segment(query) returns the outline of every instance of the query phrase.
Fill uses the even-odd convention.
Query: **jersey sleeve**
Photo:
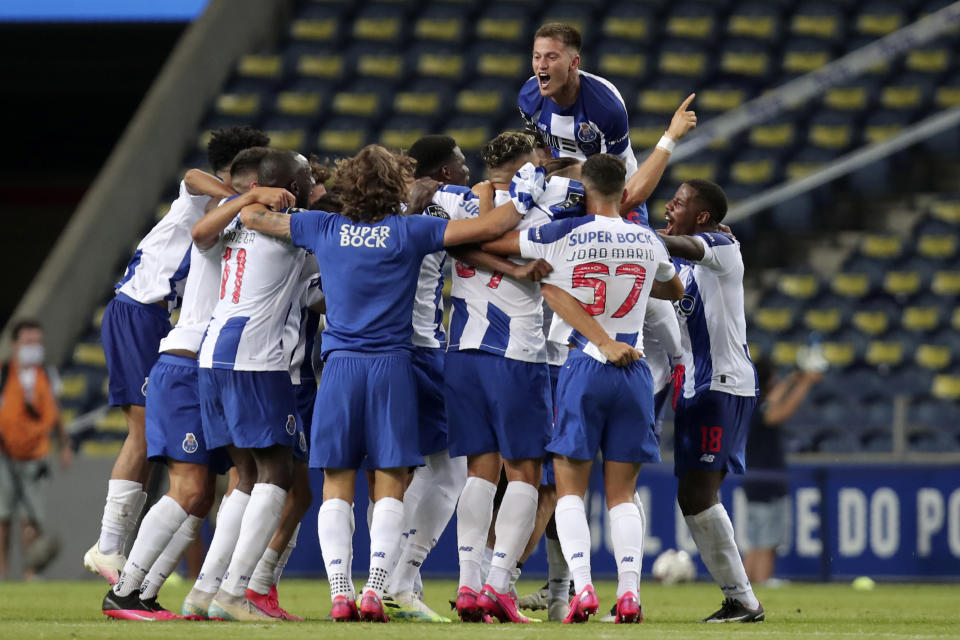
[[[703,246],[704,250],[704,257],[698,261],[694,261],[695,263],[717,272],[724,272],[728,270],[730,266],[727,262],[726,258],[729,252],[721,248],[735,245],[736,241],[729,235],[721,232],[705,232],[694,235],[693,238]]]
[[[445,185],[437,190],[432,200],[432,204],[428,206],[424,213],[435,217],[446,218],[457,220],[472,217],[479,212],[479,201],[469,188],[452,185]]]
[[[667,282],[673,279],[677,272],[674,264],[662,240],[658,243],[656,251],[657,255],[657,266],[655,275],[655,279],[660,282]]]
[[[316,247],[325,222],[329,215],[319,211],[299,211],[291,214],[290,225],[291,240],[295,246],[315,252]]]
[[[425,215],[414,215],[400,218],[405,221],[409,238],[417,254],[424,256],[444,249],[444,235],[448,220],[437,217]]]
[[[532,76],[523,85],[518,95],[518,105],[521,116],[528,124],[535,125],[535,116],[541,109],[543,98],[539,92],[538,82],[536,77]]]

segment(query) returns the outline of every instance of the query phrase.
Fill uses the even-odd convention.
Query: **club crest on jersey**
[[[194,433],[188,432],[182,442],[182,449],[188,454],[192,454],[196,452],[199,448],[199,444],[196,437]]]
[[[592,123],[583,120],[579,125],[576,136],[578,140],[583,143],[590,143],[597,139],[598,133],[595,127]]]
[[[694,313],[696,306],[696,298],[689,294],[684,294],[683,298],[676,303],[678,311],[682,316],[689,316]]]
[[[423,214],[426,215],[443,219],[449,219],[449,216],[445,210],[439,205],[434,203],[429,205],[424,209]]]
[[[285,428],[287,433],[292,436],[296,434],[296,420],[295,415],[289,414],[287,418],[286,424]]]

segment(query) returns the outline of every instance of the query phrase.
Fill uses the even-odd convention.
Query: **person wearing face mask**
[[[51,559],[55,551],[41,554],[31,553],[43,530],[45,495],[49,473],[46,460],[50,447],[50,435],[55,434],[60,446],[59,453],[61,468],[68,468],[72,458],[70,441],[60,421],[56,393],[59,381],[55,373],[44,368],[43,330],[36,320],[22,320],[13,330],[14,347],[11,361],[3,363],[0,373],[0,579],[6,579],[8,571],[8,552],[11,521],[19,509],[22,525],[20,537],[26,566],[24,575],[27,579]]]

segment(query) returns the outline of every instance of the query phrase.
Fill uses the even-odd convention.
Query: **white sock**
[[[548,585],[551,600],[562,599],[566,602],[569,592],[570,572],[559,540],[547,538],[546,545],[548,564]]]
[[[301,524],[298,523],[286,547],[279,557],[273,573],[273,585],[278,585],[279,581],[293,551],[296,547]]]
[[[592,584],[590,555],[591,549],[590,532],[586,517],[584,502],[578,495],[568,495],[559,498],[555,512],[555,516],[558,535],[566,561],[574,581],[575,590],[578,594],[587,584]]]
[[[373,514],[375,506],[375,502],[371,499],[369,499],[366,514],[366,519],[368,526],[368,532],[372,526],[372,522]]]
[[[239,537],[227,571],[224,575],[221,589],[231,595],[240,597],[244,596],[250,577],[268,545],[271,538],[280,522],[284,505],[287,497],[287,490],[273,484],[265,483],[256,483],[251,491],[249,503],[242,519]]]
[[[353,522],[353,508],[342,499],[328,499],[321,504],[318,514],[318,536],[330,588],[331,600],[339,594],[351,599],[356,599],[351,577]]]
[[[684,518],[706,566],[726,597],[737,599],[748,609],[756,609],[759,605],[746,574],[734,537],[734,529],[727,513],[722,504],[717,504],[697,514]]]
[[[122,479],[110,479],[108,483],[108,491],[102,519],[102,523],[98,547],[101,553],[108,554],[122,553],[126,538],[136,521],[142,508],[141,496],[143,487],[141,483]]]
[[[349,521],[349,537],[350,543],[348,547],[347,558],[346,575],[350,585],[350,593],[353,594],[354,590],[352,578],[352,569],[353,551],[352,542],[356,527],[356,520],[355,515],[354,506],[351,502],[350,508]]]
[[[228,566],[239,536],[242,519],[251,496],[235,488],[229,496],[224,498],[218,514],[214,535],[195,584],[194,588],[205,593],[214,594],[218,591],[224,574]]]
[[[404,503],[394,498],[382,498],[375,503],[370,534],[370,553],[369,576],[363,591],[373,590],[379,598],[383,597],[388,577],[399,556],[400,540],[403,525],[404,513]]]
[[[514,481],[508,483],[499,511],[495,527],[496,543],[487,582],[497,593],[504,593],[508,590],[512,572],[531,536],[534,528],[538,501],[538,491],[536,487],[525,482]]]
[[[422,564],[444,530],[456,509],[457,501],[466,480],[466,462],[464,457],[451,459],[447,450],[426,457],[427,465],[418,469],[404,499],[405,520],[408,527],[406,540],[401,549],[400,558],[391,578],[391,593],[414,591]],[[423,468],[429,470],[421,475],[424,480],[422,491],[412,507],[414,512],[410,514],[407,496],[418,482],[418,476]]]
[[[155,561],[141,587],[141,599],[148,599],[156,597],[164,582],[174,570],[188,547],[196,538],[203,519],[193,515],[188,515],[175,533],[170,541],[164,549],[159,558]]]
[[[279,560],[280,555],[273,549],[268,546],[258,562],[248,585],[249,589],[261,595],[265,595],[269,593],[270,589],[273,585],[273,580],[274,570]]]
[[[489,573],[494,552],[493,548],[485,547],[483,550],[483,555],[481,565],[481,584],[485,584]]]
[[[481,567],[489,528],[492,517],[494,497],[496,493],[496,485],[478,477],[472,477],[467,479],[457,507],[457,531],[460,574],[459,587],[467,586],[479,592],[482,587]]]
[[[646,536],[647,527],[647,523],[643,503],[638,493],[634,492],[633,498],[633,502],[637,507],[641,521],[641,524]]]
[[[151,567],[168,544],[188,514],[173,498],[165,495],[153,506],[144,518],[144,523],[121,573],[119,580],[113,589],[117,595],[126,596],[138,590]]]
[[[643,548],[642,550],[644,532],[642,519],[635,503],[631,502],[618,504],[609,510],[609,514],[614,556],[617,563],[618,579],[617,596],[618,600],[624,593],[629,591],[639,596],[639,585]]]

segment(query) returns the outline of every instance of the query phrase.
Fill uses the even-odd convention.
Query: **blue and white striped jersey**
[[[293,385],[300,385],[303,377],[314,377],[311,354],[315,337],[319,327],[320,316],[309,308],[325,298],[321,288],[321,280],[317,259],[312,253],[305,256],[284,331],[283,346],[289,353],[289,371]]]
[[[580,70],[580,88],[576,102],[568,108],[562,108],[553,100],[540,95],[537,76],[532,76],[521,88],[518,98],[518,106],[524,119],[544,132],[555,157],[575,157],[583,160],[598,153],[609,153],[621,157],[626,164],[628,178],[637,170],[637,160],[630,143],[628,117],[624,101],[615,86],[604,78]]]
[[[161,340],[159,349],[161,353],[175,349],[180,349],[198,352],[206,329],[218,300],[217,295],[221,272],[221,247],[218,242],[214,247],[201,252],[195,245],[191,245],[190,256],[190,268],[185,283],[180,313],[176,326]]]
[[[685,290],[683,298],[675,304],[680,322],[681,338],[684,350],[692,354],[692,359],[685,359],[684,398],[691,398],[706,390],[715,390],[739,396],[753,397],[759,394],[756,373],[748,352],[745,323],[743,278],[744,269],[739,242],[727,234],[711,231],[692,236],[704,246],[704,257],[697,262],[675,259]]]
[[[204,214],[206,205],[210,199],[207,195],[191,195],[187,190],[185,182],[181,181],[179,194],[167,213],[139,243],[122,279],[115,286],[116,291],[144,304],[151,304],[166,300],[170,309],[175,306],[190,267],[191,230],[194,225]]]
[[[555,268],[544,281],[570,293],[612,338],[639,348],[643,345],[643,327],[647,303],[654,280],[669,281],[677,273],[662,242],[653,231],[618,218],[590,215],[553,222],[519,235],[521,256],[532,259],[543,258]],[[587,354],[601,362],[608,362],[598,348],[574,330],[569,339]]]

